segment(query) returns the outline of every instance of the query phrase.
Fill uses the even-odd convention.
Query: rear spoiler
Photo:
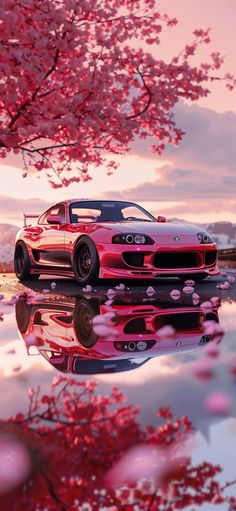
[[[41,214],[29,214],[23,213],[24,221],[24,226],[29,226],[33,223],[27,224],[27,219],[29,218],[30,220],[30,218],[34,219],[33,218],[37,219],[40,215]]]

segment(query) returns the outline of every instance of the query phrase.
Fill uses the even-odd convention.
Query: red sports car
[[[115,303],[110,308],[99,298],[86,299],[82,296],[74,297],[65,297],[59,295],[54,296],[37,297],[28,304],[26,297],[21,297],[16,304],[16,320],[20,335],[25,342],[28,355],[39,353],[50,363],[60,371],[81,374],[91,374],[109,372],[125,371],[139,367],[143,363],[158,356],[192,352],[201,349],[213,340],[212,336],[204,334],[203,322],[209,319],[219,323],[218,311],[216,306],[211,312],[204,312],[199,306],[175,304],[162,301],[163,296],[159,296],[154,302],[150,299],[137,305],[137,295],[122,296],[116,297]],[[93,328],[93,318],[98,314],[102,315],[112,311],[114,315],[114,326],[118,334],[112,339],[105,338],[96,334]],[[166,325],[171,325],[175,330],[175,335],[173,339],[161,339],[155,331]],[[29,339],[33,337],[33,347],[29,343]],[[127,297],[130,303],[125,303]]]
[[[14,260],[16,276],[20,279],[36,279],[41,274],[57,275],[75,277],[79,283],[83,285],[94,282],[98,278],[129,278],[148,279],[163,276],[176,276],[183,278],[192,277],[196,280],[201,280],[207,277],[218,273],[216,245],[207,232],[203,231],[199,227],[185,224],[167,223],[164,217],[155,218],[142,207],[131,202],[104,200],[88,200],[74,199],[59,203],[49,209],[40,216],[31,225],[27,225],[27,219],[36,215],[25,215],[25,225],[17,234]]]

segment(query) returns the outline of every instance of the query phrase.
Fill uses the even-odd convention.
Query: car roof
[[[118,203],[122,202],[125,203],[136,204],[132,201],[126,200],[116,200],[104,199],[86,198],[74,198],[72,199],[68,199],[64,201],[60,201],[67,204],[71,204],[75,202],[107,202]],[[59,204],[59,203],[60,202],[56,203]]]

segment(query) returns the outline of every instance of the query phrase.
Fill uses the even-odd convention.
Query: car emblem
[[[180,241],[181,237],[180,239],[180,236],[176,235],[177,236],[173,236],[173,239],[176,241]]]

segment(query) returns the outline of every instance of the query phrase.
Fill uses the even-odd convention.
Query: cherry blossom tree
[[[156,55],[162,29],[175,26],[177,20],[159,12],[157,0],[2,0],[0,7],[0,156],[4,158],[11,153],[21,153],[24,161],[24,176],[33,170],[46,172],[48,179],[54,187],[68,186],[71,182],[90,179],[89,169],[105,166],[109,175],[117,166],[114,155],[127,153],[135,137],[155,139],[151,149],[160,155],[167,143],[179,144],[183,132],[175,124],[173,108],[179,99],[184,98],[193,101],[209,94],[209,82],[220,77],[214,75],[224,61],[218,52],[212,53],[208,60],[197,67],[189,62],[201,43],[210,43],[209,30],[195,29],[193,41],[167,63]],[[225,76],[229,89],[235,86],[234,77],[229,74]]]
[[[233,497],[225,496],[225,490],[230,488],[236,481],[231,481],[222,486],[216,480],[221,468],[205,461],[197,465],[192,465],[190,453],[185,449],[188,439],[195,433],[188,417],[174,418],[169,408],[160,408],[157,414],[157,425],[142,427],[138,420],[139,408],[134,405],[126,405],[124,395],[115,386],[109,395],[100,395],[95,389],[97,385],[93,382],[80,382],[60,376],[52,383],[52,391],[47,395],[41,395],[40,389],[29,389],[29,409],[27,414],[18,413],[15,417],[0,422],[0,490],[1,509],[32,511],[65,511],[69,510],[92,511],[104,510],[115,511],[172,511],[206,503],[215,504],[224,503],[232,511],[236,509],[236,502]],[[137,458],[141,458],[139,465]]]

